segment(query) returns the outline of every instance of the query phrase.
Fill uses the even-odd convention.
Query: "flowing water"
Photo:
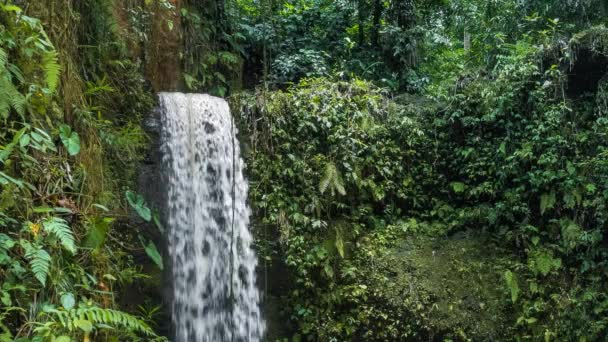
[[[168,250],[171,260],[173,322],[175,330],[175,341],[184,342],[258,341],[262,338],[265,328],[260,312],[255,270],[257,263],[255,254],[251,247],[252,237],[248,229],[250,211],[246,203],[248,186],[243,174],[243,162],[240,155],[236,133],[228,105],[223,99],[201,94],[161,93],[163,160],[166,174],[168,194],[167,198]]]

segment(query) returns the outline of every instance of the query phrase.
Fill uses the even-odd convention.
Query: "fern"
[[[30,242],[25,240],[21,240],[21,245],[25,250],[25,258],[28,259],[31,269],[36,279],[44,286],[46,285],[46,279],[49,273],[50,266],[51,260],[51,256],[43,249],[39,246],[33,246]]]
[[[57,237],[64,248],[74,254],[76,253],[76,247],[73,234],[71,230],[66,221],[60,218],[52,217],[43,221],[43,226],[46,232],[54,234]]]
[[[0,69],[4,69],[6,66],[8,62],[8,56],[5,50],[1,48],[0,49]]]
[[[153,330],[144,322],[136,317],[127,313],[121,311],[96,307],[89,308],[83,309],[81,313],[89,320],[97,324],[102,324],[112,326],[121,326],[130,331],[137,331],[149,336],[154,336],[155,334]]]
[[[7,235],[3,233],[0,233],[0,253],[6,254],[15,244],[15,241],[12,239]]]
[[[18,91],[16,87],[11,83],[6,89],[7,98],[11,106],[16,112],[22,116],[25,114],[26,97]]]
[[[42,67],[44,71],[45,76],[45,80],[50,91],[53,92],[56,90],[59,80],[59,76],[61,68],[58,62],[58,55],[56,51],[48,51],[43,54],[42,59]]]
[[[132,332],[139,332],[151,337],[155,337],[156,335],[150,326],[139,318],[124,312],[116,310],[102,308],[95,306],[81,306],[77,309],[72,309],[68,311],[63,310],[51,309],[46,310],[46,312],[55,316],[55,321],[59,323],[62,327],[72,330],[83,325],[83,322],[90,326],[93,324],[100,328],[123,328],[127,331]]]
[[[342,195],[346,194],[342,178],[336,166],[333,162],[327,162],[325,168],[324,175],[319,185],[319,190],[322,194],[330,188],[332,196],[337,192]]]
[[[8,62],[8,55],[4,49],[0,48],[0,117],[6,118],[8,117],[8,113],[11,107],[17,111],[22,117],[25,110],[26,99],[17,89],[12,81],[13,75],[22,83],[23,77],[18,67]]]
[[[11,107],[18,113],[23,116],[25,109],[26,100],[24,96],[20,93],[12,82],[9,73],[5,70],[0,70],[0,117],[7,118]]]

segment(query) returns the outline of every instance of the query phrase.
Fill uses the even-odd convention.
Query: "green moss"
[[[578,33],[573,36],[569,43],[570,49],[574,51],[577,51],[581,49],[587,49],[595,53],[604,55],[608,55],[608,29],[603,25],[598,25]]]
[[[434,337],[470,339],[474,340],[504,338],[511,318],[507,307],[508,303],[507,289],[502,277],[512,256],[494,243],[486,236],[475,235],[471,233],[460,233],[450,237],[431,237],[413,232],[394,242],[394,247],[388,249],[387,253],[374,261],[376,274],[370,274],[367,280],[369,288],[380,289],[375,292],[378,301],[390,303],[407,315],[415,322],[415,330],[419,337],[423,334],[430,338]]]

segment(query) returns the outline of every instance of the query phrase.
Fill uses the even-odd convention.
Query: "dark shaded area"
[[[576,53],[576,62],[572,65],[568,74],[567,93],[568,97],[575,99],[587,94],[595,93],[597,91],[599,82],[608,71],[608,56],[602,55],[594,52],[588,49],[580,49]]]

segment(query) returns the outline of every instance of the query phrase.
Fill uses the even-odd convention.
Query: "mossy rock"
[[[380,273],[372,277],[370,285],[381,290],[380,297],[410,312],[419,326],[418,331],[426,331],[427,338],[437,340],[449,339],[466,340],[499,340],[504,338],[511,318],[509,314],[509,300],[503,276],[508,264],[508,260],[514,257],[501,249],[487,237],[473,232],[455,234],[451,237],[433,237],[412,235],[397,243],[377,264]]]

